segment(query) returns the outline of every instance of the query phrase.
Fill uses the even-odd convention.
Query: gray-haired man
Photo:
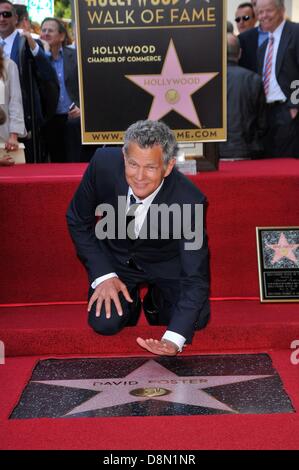
[[[138,285],[146,283],[150,286],[144,301],[144,310],[151,324],[167,325],[167,330],[161,339],[137,339],[138,344],[152,353],[162,355],[174,355],[181,351],[184,344],[190,342],[195,330],[206,326],[209,318],[209,285],[207,240],[202,225],[205,197],[187,178],[175,169],[177,146],[173,132],[164,123],[153,121],[138,121],[126,131],[123,152],[118,148],[101,149],[96,152],[68,209],[67,218],[71,234],[79,256],[88,271],[91,287],[88,309],[89,313],[89,323],[96,332],[105,335],[113,335],[129,324],[135,324],[140,308]],[[103,217],[113,214],[112,221],[107,218],[107,237],[99,236],[100,230],[95,229],[95,211]],[[127,215],[131,212],[130,202],[134,208],[134,216],[126,230]],[[129,225],[133,225],[134,237],[129,236]],[[168,222],[165,226],[165,214],[169,216]]]

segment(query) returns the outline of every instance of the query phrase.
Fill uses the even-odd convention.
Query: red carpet
[[[3,227],[0,232],[1,259],[0,326],[0,340],[5,343],[6,364],[0,366],[0,449],[7,449],[202,449],[299,449],[299,366],[290,364],[291,342],[299,339],[299,304],[260,304],[259,299],[255,230],[255,226],[296,226],[299,219],[298,191],[299,187],[299,161],[290,159],[253,162],[222,163],[218,173],[204,173],[191,177],[207,196],[209,201],[208,222],[212,279],[211,297],[219,299],[212,302],[212,319],[207,328],[197,333],[192,346],[187,348],[187,354],[266,352],[270,355],[297,413],[269,415],[237,415],[124,418],[97,418],[8,420],[9,415],[16,404],[36,362],[42,357],[69,356],[128,356],[144,355],[135,342],[137,336],[147,334],[158,335],[162,330],[158,327],[148,327],[143,317],[136,328],[128,328],[116,337],[101,337],[92,332],[86,324],[86,303],[87,280],[84,270],[76,259],[66,228],[64,215],[71,196],[86,165],[30,165],[0,169],[0,202]]]
[[[299,441],[299,422],[297,414],[267,415],[235,415],[209,416],[120,418],[60,419],[6,420],[15,405],[24,385],[27,381],[36,362],[37,357],[9,358],[5,367],[6,386],[0,388],[1,411],[0,420],[1,449],[139,449],[190,449],[259,449],[298,449]],[[299,378],[298,369],[290,364],[290,351],[275,351],[270,353],[275,367],[279,372],[295,408],[299,408]]]
[[[140,349],[135,341],[136,337],[151,334],[157,336],[164,331],[163,327],[149,327],[142,315],[137,328],[127,328],[117,335],[110,337],[99,336],[91,330],[86,321],[87,315],[85,305],[53,306],[38,307],[0,308],[0,337],[6,346],[6,353],[11,356],[59,354],[111,354],[115,355],[124,354],[140,354]],[[212,312],[211,321],[205,330],[197,332],[192,345],[192,351],[197,352],[246,350],[259,349],[289,349],[292,341],[299,338],[299,316],[298,307],[293,304],[261,304],[257,301],[227,301],[225,302],[212,302]]]
[[[0,296],[0,304],[26,302],[76,301],[85,300],[87,289],[85,272],[75,256],[65,222],[65,212],[85,166],[78,164],[63,165],[28,165],[15,168],[0,168],[0,210],[6,229],[0,231],[1,267],[5,275],[2,281]],[[211,256],[211,297],[259,297],[257,269],[256,238],[255,230],[257,226],[297,226],[299,218],[298,192],[299,180],[299,160],[286,159],[284,160],[265,160],[254,162],[244,162],[222,163],[219,172],[199,174],[191,178],[207,196],[209,203],[207,218],[209,241]]]

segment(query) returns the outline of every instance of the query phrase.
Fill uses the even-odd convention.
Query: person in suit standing
[[[239,62],[239,65],[252,71],[257,73],[258,70],[257,57],[258,48],[268,39],[268,32],[263,30],[260,24],[256,27],[253,27],[243,32],[238,36],[242,52]],[[257,0],[252,0],[251,2],[256,19],[258,19]]]
[[[52,66],[56,72],[60,86],[60,95],[55,115],[46,125],[44,131],[45,138],[48,146],[51,162],[61,163],[62,162],[81,162],[81,139],[78,72],[77,57],[76,50],[67,47],[69,39],[68,33],[64,25],[59,19],[49,17],[44,19],[41,25],[41,39],[47,43],[49,47],[49,55]]]
[[[293,84],[298,80],[299,74],[299,24],[293,23],[285,19],[285,11],[284,0],[257,0],[258,16],[262,28],[269,33],[269,40],[259,49],[258,60],[258,70],[263,79],[267,105],[268,129],[265,139],[265,152],[267,156],[280,158],[285,157],[299,157],[299,104],[293,98]]]
[[[259,75],[245,68],[238,66],[238,62],[241,52],[238,37],[228,33],[227,38],[227,56],[228,60],[227,73],[227,124],[228,130],[227,141],[219,144],[219,153],[221,158],[238,159],[256,159],[262,157],[263,153],[263,149],[262,138],[266,132],[267,128],[266,115],[266,103],[262,80]]]
[[[135,324],[140,308],[138,289],[139,284],[149,283],[149,290],[143,301],[144,310],[150,324],[167,325],[167,330],[161,339],[137,338],[137,342],[143,348],[157,355],[176,355],[186,343],[191,342],[195,329],[205,328],[209,318],[209,276],[207,239],[202,221],[198,224],[198,216],[205,203],[205,197],[195,185],[175,168],[175,159],[178,149],[174,134],[163,122],[145,120],[134,123],[125,133],[123,149],[115,147],[98,149],[87,169],[67,211],[68,226],[79,257],[86,267],[91,287],[88,308],[90,326],[98,333],[105,335],[114,335],[126,326]],[[99,214],[98,210],[104,215],[104,211],[111,215],[109,222],[116,225],[117,233],[108,230],[100,236],[96,226],[95,213]],[[169,226],[165,228],[165,217],[155,218],[156,208],[181,209],[179,216],[169,214]],[[184,209],[190,212],[184,223],[180,226]],[[99,204],[105,204],[96,211]],[[191,236],[186,236],[189,228]]]
[[[40,130],[46,121],[54,114],[59,96],[59,87],[56,75],[41,45],[34,40],[29,32],[25,31],[21,34],[16,28],[18,20],[14,6],[9,0],[0,0],[0,35],[1,43],[5,57],[12,59],[17,64],[19,71],[24,111],[25,123],[27,131],[27,137],[24,141],[25,146],[26,160],[28,163],[39,162],[43,161],[43,153],[41,148],[40,135]]]

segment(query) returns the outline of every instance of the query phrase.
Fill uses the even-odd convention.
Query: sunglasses
[[[2,11],[4,12],[0,12],[0,16],[2,16],[4,18],[11,18],[13,15],[11,11]]]
[[[235,22],[239,23],[241,20],[245,21],[245,22],[250,20],[251,18],[251,16],[247,15],[245,16],[237,17],[235,18]]]

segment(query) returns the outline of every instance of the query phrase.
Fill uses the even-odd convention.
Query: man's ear
[[[170,160],[167,165],[165,172],[164,177],[166,177],[170,174],[174,167],[176,163],[176,159],[174,158]]]

